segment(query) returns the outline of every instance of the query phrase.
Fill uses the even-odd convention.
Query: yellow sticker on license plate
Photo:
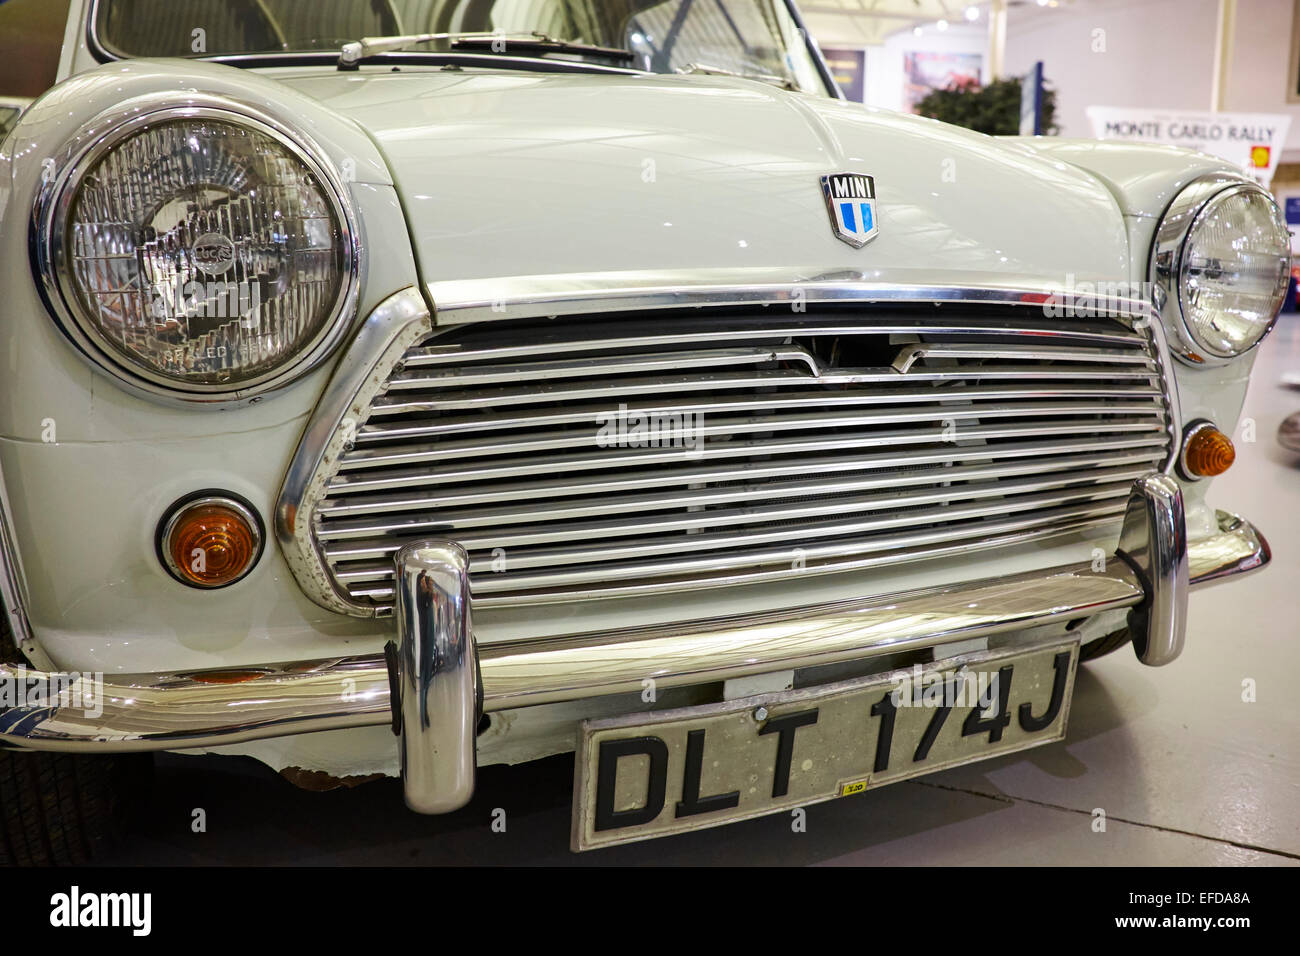
[[[978,653],[856,680],[702,706],[584,722],[576,761],[572,847],[585,850],[719,825],[859,793],[888,783],[1058,740],[1064,736],[1078,659],[1077,640],[1043,646]]]

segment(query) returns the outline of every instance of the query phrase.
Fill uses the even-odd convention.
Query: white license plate
[[[1065,732],[1078,659],[1077,640],[1024,650],[1004,650],[967,655],[916,668],[822,686],[697,707],[585,721],[576,759],[572,847],[580,851],[719,825],[862,792],[878,786],[1061,739]]]

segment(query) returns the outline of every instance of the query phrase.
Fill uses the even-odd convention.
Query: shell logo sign
[[[1216,155],[1239,167],[1247,174],[1266,187],[1270,184],[1289,131],[1291,117],[1283,114],[1207,113],[1093,106],[1086,109],[1095,136],[1100,139],[1157,143],[1182,147]]]

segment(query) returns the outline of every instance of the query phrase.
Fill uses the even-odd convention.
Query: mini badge
[[[878,234],[878,227],[873,176],[853,173],[840,173],[822,176],[820,180],[835,237],[859,249]]]

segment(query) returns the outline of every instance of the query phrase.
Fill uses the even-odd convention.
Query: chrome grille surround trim
[[[10,523],[9,515],[13,513],[8,498],[2,473],[0,473],[0,600],[3,604],[0,615],[5,620],[0,622],[0,661],[9,656],[8,651],[28,652],[33,648],[33,632],[24,607],[24,581],[19,557]],[[12,641],[12,648],[3,646],[6,641]]]
[[[311,420],[285,481],[276,511],[276,530],[287,560],[304,591],[319,604],[336,611],[362,617],[387,617],[391,612],[391,585],[350,590],[331,568],[325,546],[335,538],[317,536],[314,526],[326,497],[342,483],[364,477],[364,470],[327,467],[359,444],[363,448],[374,439],[373,420],[408,407],[383,404],[403,401],[400,387],[381,397],[400,366],[421,374],[447,364],[457,352],[439,346],[434,333],[503,316],[513,319],[664,309],[683,310],[710,306],[850,303],[866,305],[959,303],[1032,307],[1054,293],[1050,288],[967,288],[900,286],[837,279],[749,285],[670,282],[671,276],[630,279],[585,276],[581,286],[567,278],[435,284],[429,290],[444,295],[434,319],[414,288],[391,297],[370,317],[343,360]],[[1142,338],[1163,405],[1165,450],[1148,450],[1149,468],[1167,472],[1176,458],[1181,418],[1161,323],[1150,302],[1126,300],[1108,302],[1115,316],[1132,320],[1135,336],[1115,336],[1117,344]],[[628,582],[594,588],[583,585],[555,596],[501,594],[501,582],[486,580],[475,595],[476,607],[643,594],[645,586]],[[819,570],[836,571],[952,553],[954,548],[918,538],[902,553],[869,555]],[[544,346],[506,346],[475,349],[475,359],[545,356]],[[1054,535],[1080,531],[1100,518],[1096,502],[1086,512],[1063,514]],[[853,320],[816,317],[791,323],[791,333],[807,336],[824,326],[841,330]],[[707,587],[755,582],[768,576],[733,572],[708,579]],[[1012,544],[1045,535],[1007,526],[994,539],[1000,544]],[[943,332],[944,321],[901,323],[896,331]],[[687,345],[689,335],[645,336],[647,346],[668,339]],[[697,338],[718,347],[726,336],[699,332]],[[1123,501],[1118,498],[1104,519],[1122,517]],[[884,316],[871,333],[889,332],[894,326]],[[641,340],[610,334],[620,348]],[[469,294],[494,290],[502,294],[480,299]],[[1055,357],[1065,359],[1059,346],[1044,345]],[[971,324],[951,328],[952,332],[971,332]],[[923,356],[906,356],[908,368]],[[310,522],[296,520],[301,513],[312,516]],[[437,490],[436,479],[421,491]],[[348,417],[360,428],[346,428]],[[361,425],[373,410],[372,424]]]
[[[394,366],[408,347],[432,331],[432,316],[420,293],[413,286],[388,297],[369,315],[345,353],[309,421],[282,485],[275,511],[275,533],[286,561],[305,593],[319,604],[331,610],[356,615],[358,611],[334,585],[312,531],[311,522],[298,520],[303,513],[309,514],[324,497],[331,463],[349,449],[354,431],[344,425],[349,418],[358,423],[366,414],[370,402],[384,386],[386,370]]]
[[[432,282],[427,290],[437,309],[437,326],[533,317],[697,307],[782,305],[788,307],[813,303],[913,303],[1032,304],[1063,295],[1061,288],[1049,284],[1005,286],[944,286],[886,283],[871,280],[865,274],[838,272],[792,280],[788,274],[765,269],[695,270],[689,272],[641,272],[531,276]],[[1120,297],[1108,300],[1120,314],[1158,318],[1151,303],[1144,300]]]

